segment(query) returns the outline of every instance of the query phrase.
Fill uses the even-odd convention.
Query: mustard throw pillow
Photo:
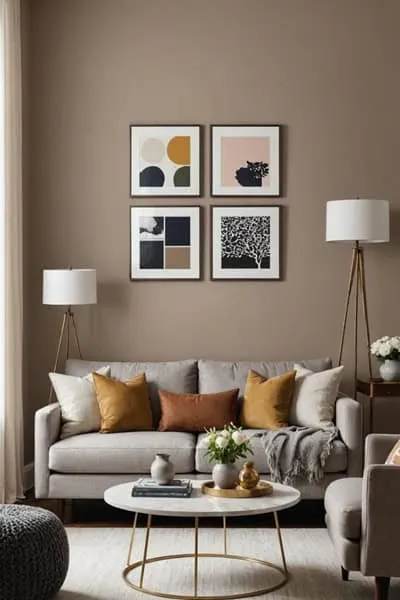
[[[291,371],[280,376],[266,378],[255,371],[250,370],[247,377],[241,416],[241,422],[242,426],[247,428],[276,429],[288,426],[289,411],[295,388],[295,379],[296,371]]]
[[[152,430],[152,415],[147,381],[144,372],[125,382],[112,379],[108,377],[93,373],[93,380],[100,413],[100,431],[104,433],[108,433],[138,430]]]

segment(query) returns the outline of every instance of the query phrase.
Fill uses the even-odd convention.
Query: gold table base
[[[158,556],[147,558],[151,526],[151,515],[148,515],[144,547],[142,560],[131,563],[131,558],[137,522],[138,513],[135,514],[127,560],[127,564],[122,574],[124,581],[133,589],[142,593],[164,598],[178,600],[232,600],[266,594],[284,586],[289,581],[289,573],[287,568],[282,538],[277,513],[273,512],[282,560],[282,568],[270,562],[251,557],[227,553],[227,535],[226,518],[223,516],[224,544],[224,552],[220,554],[216,553],[198,553],[198,544],[199,518],[195,517],[194,540],[194,553],[189,553]],[[235,594],[205,595],[198,594],[198,564],[199,558],[218,558],[243,561],[264,566],[281,574],[282,576],[279,582],[267,587]],[[193,558],[194,565],[193,572],[193,595],[186,595],[156,591],[148,588],[143,585],[146,564],[178,559]],[[139,584],[132,582],[129,577],[132,571],[140,568]]]

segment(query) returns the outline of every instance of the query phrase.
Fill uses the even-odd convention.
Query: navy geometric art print
[[[131,279],[200,279],[200,207],[135,207],[130,208],[131,242]]]

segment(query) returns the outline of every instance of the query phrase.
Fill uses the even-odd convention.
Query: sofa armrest
[[[352,398],[340,394],[336,402],[336,425],[340,431],[341,437],[348,450],[348,464],[347,475],[352,477],[361,476],[362,470],[362,453],[363,449],[362,434],[362,412],[360,403]]]
[[[44,498],[48,497],[49,489],[49,448],[59,437],[61,418],[60,408],[58,403],[53,403],[42,408],[36,411],[35,416],[35,456],[34,460],[35,482],[35,494],[36,498]]]
[[[400,434],[370,434],[366,437],[365,444],[365,467],[374,464],[384,464],[391,450],[395,444],[400,438]]]
[[[398,502],[400,495],[400,466],[374,465],[366,467],[363,478],[362,499],[362,528],[361,551],[361,572],[366,575],[388,577],[395,577],[400,576],[400,562],[398,556],[398,541],[400,537],[400,514],[398,508]]]

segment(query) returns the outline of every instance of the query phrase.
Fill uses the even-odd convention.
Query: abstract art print
[[[280,125],[242,125],[236,126],[215,125],[211,127],[211,196],[256,196],[260,197],[280,195]]]
[[[249,280],[280,279],[280,206],[212,206],[212,279],[244,279]]]
[[[174,196],[200,196],[200,165],[201,161],[200,140],[200,126],[170,125],[166,126],[156,125],[130,125],[130,131],[131,167],[130,196],[159,196],[163,197]]]
[[[170,206],[150,207],[130,206],[131,245],[130,270],[130,279],[200,279],[200,207],[174,207]]]

